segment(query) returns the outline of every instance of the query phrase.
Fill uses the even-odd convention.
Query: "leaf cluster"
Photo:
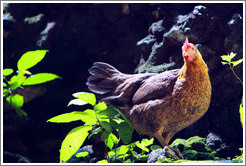
[[[65,162],[73,156],[83,144],[87,137],[89,139],[92,135],[100,134],[100,138],[110,150],[117,146],[121,139],[123,144],[127,144],[131,141],[133,129],[132,129],[127,120],[126,120],[118,114],[122,114],[118,109],[111,105],[107,106],[106,103],[102,102],[96,103],[96,98],[94,94],[90,93],[83,92],[79,92],[72,95],[76,98],[71,100],[68,105],[80,105],[90,104],[93,109],[87,109],[83,111],[75,111],[59,115],[47,120],[47,122],[60,123],[66,123],[76,121],[80,121],[84,122],[84,124],[71,130],[67,135],[63,141],[61,146],[60,155],[60,162]]]
[[[22,117],[23,116],[27,116],[27,114],[23,109],[22,111],[22,107],[24,103],[24,98],[23,96],[18,94],[14,94],[14,91],[19,88],[23,88],[23,86],[35,85],[45,83],[49,81],[51,81],[60,77],[54,74],[50,73],[43,73],[33,74],[28,70],[33,67],[41,61],[45,56],[48,51],[49,50],[37,50],[35,51],[29,51],[23,54],[20,58],[17,63],[17,69],[18,69],[14,75],[14,70],[11,68],[5,68],[3,71],[3,98],[6,98],[6,100],[15,110],[18,115]]]
[[[240,59],[236,61],[231,60],[236,56],[236,53],[231,52],[230,54],[221,56],[221,57],[223,61],[221,63],[224,65],[228,64],[231,68],[233,68],[238,65],[244,60],[242,59]]]
[[[243,86],[243,83],[239,77],[237,75],[234,70],[233,70],[235,66],[239,65],[243,60],[244,59],[240,59],[236,61],[232,61],[232,60],[236,55],[236,53],[231,52],[230,54],[221,56],[221,57],[223,61],[221,62],[223,65],[227,65],[225,64],[229,65],[231,70],[235,76],[240,82]],[[242,126],[243,126],[243,109],[242,102],[239,107],[240,118]]]
[[[154,139],[155,138],[150,138],[152,139],[142,139],[141,141],[137,141],[129,144],[127,145],[123,145],[108,152],[108,154],[110,161],[115,162],[129,163],[140,162],[146,162],[149,156],[148,154],[145,154],[150,152],[150,149],[152,150],[160,149],[161,147],[157,145],[153,145]],[[139,155],[138,150],[142,151]],[[148,146],[152,145],[152,146],[150,148],[149,150]]]

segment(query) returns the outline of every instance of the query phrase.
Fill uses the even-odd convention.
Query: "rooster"
[[[206,112],[210,104],[211,94],[211,85],[208,72],[208,68],[196,46],[188,41],[187,37],[182,47],[182,55],[184,60],[184,64],[181,69],[176,69],[159,73],[131,74],[126,74],[122,73],[110,65],[102,62],[95,62],[89,70],[90,75],[87,82],[89,90],[100,95],[101,95],[101,101],[118,106],[129,119],[133,127],[139,131],[140,133],[155,137],[163,147],[171,148],[167,145],[171,139],[176,133],[192,124],[201,118]],[[172,149],[179,155],[182,159],[182,155],[177,149]]]

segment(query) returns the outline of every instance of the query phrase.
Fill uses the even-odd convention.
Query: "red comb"
[[[189,43],[188,38],[186,38],[185,42],[184,42],[182,47],[182,51],[186,51],[188,49]]]

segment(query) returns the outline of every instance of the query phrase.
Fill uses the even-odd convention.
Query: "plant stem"
[[[240,82],[243,86],[243,83],[239,77],[237,75],[231,66],[230,64],[230,68],[235,76]]]

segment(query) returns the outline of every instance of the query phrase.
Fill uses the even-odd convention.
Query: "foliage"
[[[240,118],[242,126],[243,126],[243,107],[241,103],[240,105],[239,111],[240,115]]]
[[[233,69],[243,61],[243,59],[240,59],[236,61],[232,61],[232,60],[236,55],[236,53],[231,52],[230,54],[221,56],[221,57],[223,61],[221,63],[224,65],[229,65],[231,70],[235,76],[240,82],[243,86],[243,83],[239,77],[237,75]],[[243,107],[241,102],[239,110],[241,122],[241,123],[243,127]]]
[[[240,152],[241,150],[241,155],[239,156],[237,156],[233,159],[232,160],[233,163],[243,163],[244,157],[243,152],[243,148],[239,148]]]
[[[27,116],[27,114],[23,109],[22,111],[22,107],[24,103],[24,98],[21,94],[16,94],[15,92],[18,88],[22,88],[23,90],[23,86],[40,84],[45,83],[61,77],[51,73],[43,73],[33,74],[29,71],[27,70],[33,67],[43,59],[48,51],[49,50],[37,50],[35,51],[29,51],[22,55],[18,61],[17,64],[17,69],[18,69],[14,75],[14,70],[11,68],[5,68],[3,71],[3,98],[6,98],[6,100],[15,110],[18,115],[22,117],[23,116]]]
[[[115,107],[110,105],[108,106],[103,102],[97,103],[95,95],[91,93],[81,92],[72,94],[76,99],[71,100],[68,105],[81,105],[90,104],[94,109],[87,109],[83,111],[75,111],[68,113],[62,114],[47,120],[47,122],[60,123],[66,123],[81,120],[84,124],[71,130],[67,135],[63,141],[61,146],[60,155],[60,162],[66,162],[72,155],[76,153],[78,149],[82,146],[86,138],[90,139],[89,138],[93,135],[100,134],[100,138],[110,150],[111,150],[119,144],[120,140],[125,144],[127,144],[131,141],[132,135],[133,130],[128,122],[125,117],[119,116],[119,114],[122,115],[121,111]]]
[[[155,150],[162,147],[156,145],[152,145],[153,144],[154,140],[154,138],[150,138],[152,139],[142,139],[141,142],[139,141],[134,142],[127,145],[123,145],[112,150],[108,152],[108,154],[110,161],[115,162],[133,163],[136,162],[146,162],[149,156],[147,153],[151,150]],[[137,153],[138,150],[142,151],[141,154]],[[151,145],[150,149],[147,147]]]
[[[231,60],[236,56],[236,53],[231,52],[230,54],[221,56],[221,57],[223,61],[221,63],[224,65],[229,65],[230,68],[235,76],[240,82],[243,86],[243,83],[239,77],[238,77],[233,69],[243,61],[243,59],[240,59],[236,61]]]

